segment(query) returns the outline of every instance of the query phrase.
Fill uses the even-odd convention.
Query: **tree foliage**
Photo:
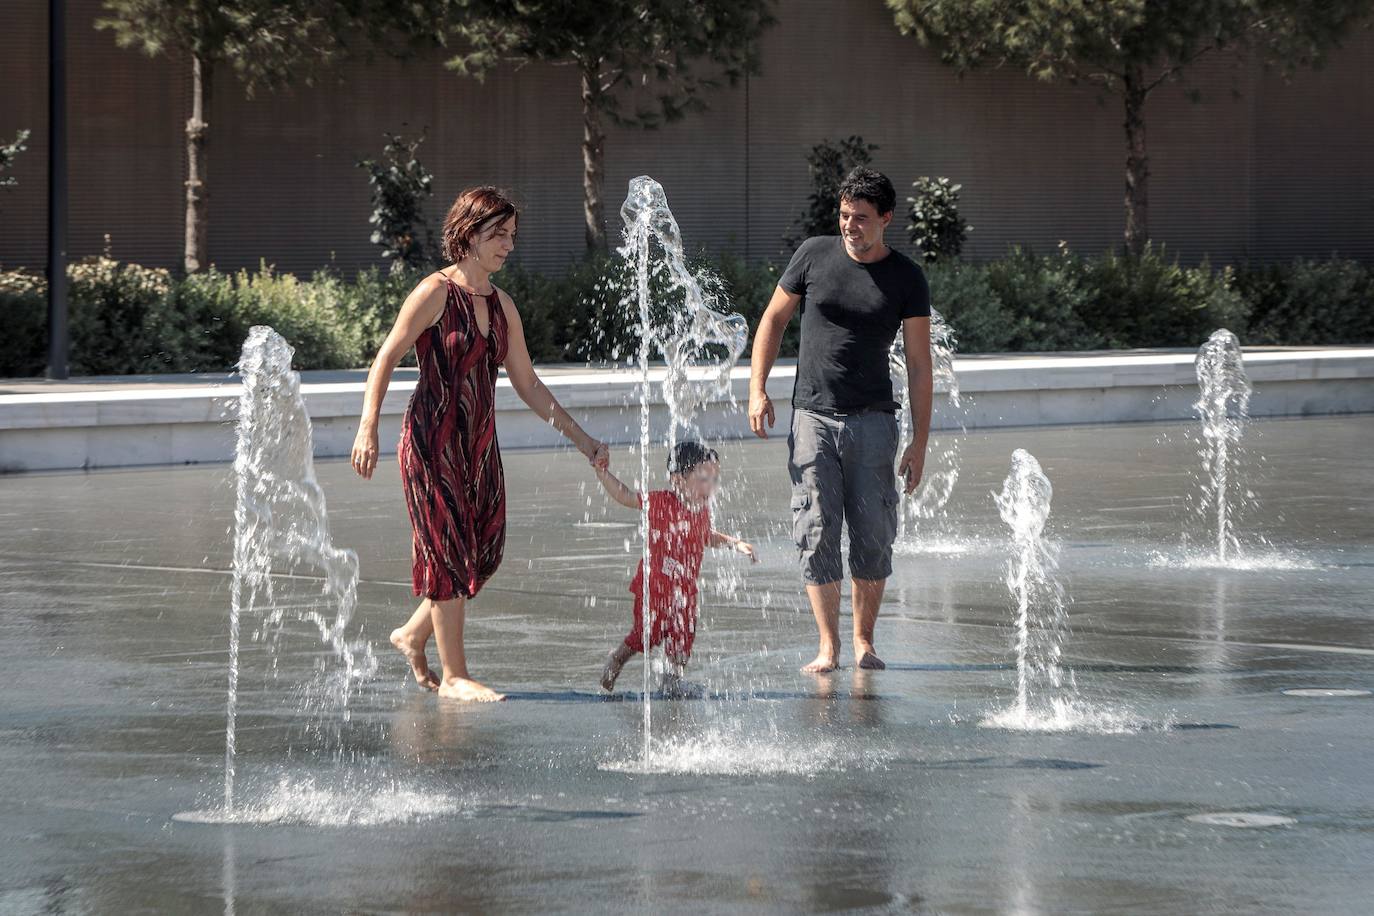
[[[0,187],[13,187],[18,183],[13,176],[7,176],[3,174],[11,168],[19,155],[27,150],[26,144],[31,132],[26,129],[20,129],[12,142],[5,144],[0,144]]]
[[[447,65],[458,74],[481,79],[502,63],[520,65],[533,62],[569,66],[579,83],[583,122],[582,157],[587,250],[600,251],[606,246],[603,194],[605,137],[602,119],[620,127],[654,128],[707,108],[706,93],[723,85],[735,85],[745,74],[758,71],[757,38],[772,21],[770,0],[471,0],[453,0],[449,31],[457,46]]]
[[[176,54],[189,61],[191,73],[191,105],[186,127],[186,200],[184,266],[189,274],[208,267],[208,185],[206,174],[215,71],[227,66],[251,97],[259,87],[278,87],[298,80],[309,83],[326,67],[347,53],[369,58],[377,48],[400,54],[432,34],[430,7],[441,6],[446,0],[201,0],[103,0],[104,16],[96,20],[96,27],[113,33],[117,46],[139,50],[150,56]]]
[[[1252,52],[1287,76],[1300,68],[1321,66],[1327,55],[1358,22],[1367,19],[1374,0],[1118,0],[961,0],[885,0],[899,29],[937,51],[943,61],[963,72],[986,66],[1014,66],[1039,79],[1090,85],[1123,100],[1127,154],[1125,176],[1126,243],[1129,250],[1140,255],[1148,241],[1148,157],[1143,109],[1148,96],[1161,85],[1182,79],[1189,67],[1205,55]]]
[[[447,65],[456,72],[481,79],[500,63],[544,62],[594,68],[599,75],[593,101],[607,118],[619,126],[651,128],[706,108],[705,91],[737,82],[748,72],[757,72],[756,39],[773,20],[769,0],[456,0],[449,29],[459,42]]]
[[[1315,4],[1306,0],[1116,0],[1106,3],[1093,0],[966,0],[955,5],[939,0],[886,0],[899,29],[937,50],[943,61],[964,71],[983,66],[1012,65],[1042,79],[1064,79],[1098,85],[1120,92],[1135,70],[1142,71],[1146,90],[1180,76],[1189,65],[1205,54],[1233,49],[1252,49],[1287,75],[1302,67],[1320,66],[1331,49],[1370,11],[1370,0],[1332,0]]]
[[[368,57],[380,51],[401,55],[433,35],[431,2],[427,4],[395,0],[226,0],[211,3],[201,0],[102,0],[104,15],[96,20],[96,28],[111,32],[118,46],[138,50],[150,57],[179,52],[211,64],[225,64],[243,84],[250,95],[258,89],[279,87],[299,81],[309,84],[327,67],[346,54]]]

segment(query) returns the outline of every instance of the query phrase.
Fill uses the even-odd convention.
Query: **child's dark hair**
[[[696,441],[684,441],[676,444],[673,452],[669,457],[667,465],[668,471],[673,474],[686,474],[702,464],[718,461],[718,455],[716,451]]]
[[[839,190],[839,200],[844,201],[866,201],[872,204],[880,215],[893,212],[895,208],[896,198],[895,189],[886,175],[870,167],[858,166],[851,171],[844,180]]]

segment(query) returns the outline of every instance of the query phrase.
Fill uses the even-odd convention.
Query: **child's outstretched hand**
[[[749,557],[753,565],[759,562],[754,546],[748,542],[741,540],[736,543],[735,548],[738,552],[742,553]]]

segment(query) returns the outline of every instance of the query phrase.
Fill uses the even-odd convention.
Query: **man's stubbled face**
[[[892,214],[879,214],[876,208],[871,202],[864,200],[842,200],[840,204],[840,232],[847,250],[852,256],[864,256],[882,241],[884,230],[892,218]]]

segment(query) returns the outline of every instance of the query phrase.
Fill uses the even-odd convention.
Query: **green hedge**
[[[928,266],[933,301],[956,330],[962,352],[989,352],[1195,346],[1214,329],[1227,326],[1249,344],[1345,344],[1374,342],[1374,267],[1341,259],[1222,269],[1182,266],[1154,247],[1138,258],[1114,254],[1086,258],[1063,250],[1045,256],[1014,249],[1007,257],[984,263],[949,261]],[[271,324],[295,346],[300,369],[366,366],[387,333],[399,305],[421,274],[367,269],[348,280],[329,270],[303,280],[265,266],[229,274],[212,270],[186,277],[99,257],[70,266],[71,369],[75,375],[230,370],[250,325]],[[636,352],[634,328],[618,303],[630,279],[618,258],[607,256],[571,262],[562,272],[540,273],[512,265],[497,278],[518,304],[532,355],[537,362],[626,360]],[[30,271],[0,271],[0,376],[32,376],[42,372],[45,352],[46,281]],[[777,266],[734,258],[698,256],[693,263],[709,291],[716,291],[755,328],[778,280]],[[798,323],[793,321],[783,341],[783,355],[796,354]],[[656,281],[655,294],[669,300],[675,293]]]
[[[1315,344],[1364,343],[1374,340],[1374,268],[1353,261],[1343,260],[1318,261],[1298,260],[1289,264],[1264,266],[1236,271],[1235,288],[1250,308],[1246,341],[1259,344],[1311,345]]]
[[[264,267],[230,274],[212,270],[177,279],[164,270],[120,263],[101,256],[69,267],[70,363],[72,374],[126,374],[164,372],[227,372],[236,361],[248,329],[255,324],[271,324],[296,348],[296,364],[302,368],[350,368],[366,364],[388,331],[396,308],[413,286],[416,278],[390,275],[375,269],[360,272],[351,283],[325,270],[305,280]],[[35,375],[42,371],[45,356],[46,281],[25,271],[0,272],[0,375]]]
[[[1065,251],[1039,256],[1016,248],[1005,258],[983,264],[938,262],[928,267],[934,303],[956,331],[963,352],[1036,351],[1196,346],[1218,327],[1231,328],[1245,342],[1262,343],[1249,333],[1251,306],[1233,268],[1216,271],[1206,264],[1186,268],[1152,247],[1139,257],[1111,254],[1088,258]],[[1363,312],[1366,299],[1341,288],[1342,298],[1328,302],[1333,312],[1353,316]],[[1326,272],[1358,272],[1368,280],[1371,271],[1355,262],[1333,261],[1321,265]],[[1303,343],[1358,343],[1360,335],[1337,333]],[[1277,267],[1276,276],[1286,276],[1285,268]]]

